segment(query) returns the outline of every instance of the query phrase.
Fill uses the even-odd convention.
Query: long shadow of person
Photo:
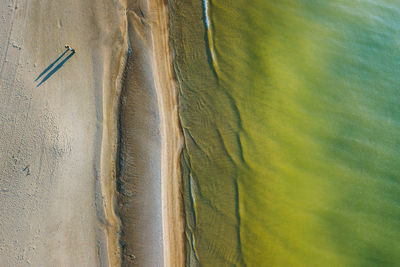
[[[69,47],[66,47],[67,49],[52,63],[44,70],[39,75],[35,80],[36,81],[42,77],[40,76],[42,76],[57,63],[70,49]]]
[[[75,50],[73,49],[67,48],[67,50],[62,53],[57,59],[44,70],[35,80],[36,81],[54,66],[68,51],[71,51],[71,54],[70,54],[48,73],[37,86],[38,87],[42,84],[48,79],[64,65],[75,53]]]

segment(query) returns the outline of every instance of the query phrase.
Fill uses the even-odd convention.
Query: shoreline
[[[161,169],[162,191],[162,212],[164,256],[164,266],[185,266],[185,241],[184,237],[185,221],[183,206],[182,189],[182,178],[180,162],[180,158],[183,145],[183,137],[180,125],[178,111],[178,92],[174,75],[170,48],[169,35],[169,12],[167,2],[162,0],[156,0],[154,1],[148,1],[149,10],[157,10],[158,12],[153,11],[152,16],[151,32],[153,48],[153,64],[154,76],[159,106],[161,125],[162,146],[161,151]]]

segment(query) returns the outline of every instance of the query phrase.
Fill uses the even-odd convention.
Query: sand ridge
[[[184,218],[182,191],[182,179],[180,161],[180,156],[183,145],[183,137],[179,122],[178,111],[178,92],[173,70],[168,29],[168,6],[167,1],[163,0],[148,1],[150,11],[153,51],[153,60],[154,76],[158,98],[161,122],[162,136],[161,168],[162,180],[162,198],[163,206],[162,210],[163,220],[164,250],[164,266],[185,266]]]
[[[106,233],[107,241],[108,262],[109,266],[121,266],[121,247],[119,242],[120,232],[120,221],[119,217],[116,213],[117,206],[116,197],[116,174],[118,141],[118,123],[119,101],[122,85],[122,78],[127,58],[128,49],[127,34],[126,5],[126,1],[118,1],[116,7],[120,20],[120,24],[119,31],[114,32],[112,41],[112,49],[104,50],[104,59],[112,71],[103,73],[103,97],[102,101],[103,111],[103,120],[100,159],[100,187],[104,212],[104,225]]]

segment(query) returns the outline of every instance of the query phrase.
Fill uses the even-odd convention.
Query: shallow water
[[[326,266],[373,266],[392,265],[400,261],[400,249],[396,244],[400,237],[400,187],[399,169],[400,127],[399,88],[400,74],[399,26],[400,5],[393,1],[317,1],[273,0],[231,1],[214,0],[208,2],[209,28],[204,19],[204,6],[196,1],[184,4],[176,2],[172,4],[171,28],[175,53],[175,68],[180,88],[180,113],[186,144],[183,156],[189,263],[207,266]]]

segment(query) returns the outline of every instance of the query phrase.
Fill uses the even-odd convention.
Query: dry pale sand
[[[183,212],[179,158],[182,143],[177,112],[177,94],[173,76],[168,39],[168,8],[164,1],[94,1],[74,0],[69,2],[46,0],[0,0],[0,231],[0,266],[129,266],[133,264],[144,266],[181,266],[185,265]],[[39,88],[34,81],[38,74],[64,51],[64,44],[69,44],[77,49],[76,53]],[[118,119],[127,122],[125,127],[127,146],[118,152],[119,136]],[[123,97],[136,100],[120,107],[120,92],[123,87]],[[117,195],[116,179],[128,177]],[[116,212],[120,212],[124,235],[120,238],[120,219]],[[123,172],[123,165],[132,167]],[[130,65],[134,69],[128,78]],[[129,192],[139,192],[134,198]],[[127,115],[119,117],[119,110]],[[127,59],[129,45],[131,53]],[[120,242],[126,243],[121,249]]]
[[[115,101],[116,82],[118,73],[114,66],[119,65],[125,45],[125,33],[121,26],[121,18],[124,14],[124,7],[110,1],[74,1],[70,2],[46,0],[2,0],[0,4],[1,19],[0,24],[0,160],[0,266],[106,266],[119,263],[117,236],[119,224],[108,205],[112,187],[104,181],[112,177],[112,162],[105,155],[112,155],[105,147],[110,147],[115,137],[108,132],[109,115]],[[55,74],[38,88],[34,81],[38,74],[64,51],[64,44],[71,44],[78,51]]]

